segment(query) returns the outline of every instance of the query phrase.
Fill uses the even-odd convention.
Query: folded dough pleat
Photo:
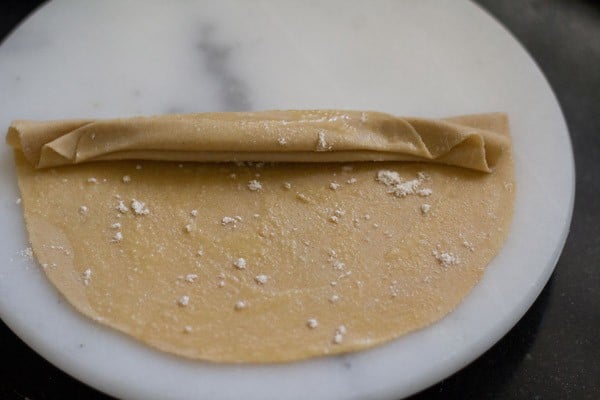
[[[213,162],[248,161],[283,162],[419,161],[436,162],[490,173],[498,158],[511,142],[506,135],[507,116],[501,113],[485,114],[439,120],[416,118],[402,118],[377,112],[326,110],[293,110],[281,111],[183,114],[103,120],[88,119],[40,122],[30,121],[14,121],[8,131],[7,142],[15,148],[22,150],[27,160],[38,169],[93,161],[134,159],[147,160]],[[473,127],[468,122],[487,121],[488,130]]]

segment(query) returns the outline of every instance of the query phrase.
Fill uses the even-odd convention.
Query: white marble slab
[[[567,128],[556,99],[539,69],[517,42],[490,17],[469,2],[456,0],[364,1],[111,1],[54,1],[41,8],[0,46],[0,126],[7,127],[12,119],[128,116],[134,114],[227,110],[255,110],[275,108],[344,108],[378,110],[396,114],[432,117],[501,110],[509,112],[514,136],[517,178],[516,214],[510,237],[481,282],[454,313],[433,326],[373,350],[350,355],[275,366],[232,366],[193,362],[162,354],[77,315],[45,280],[38,269],[18,253],[27,247],[11,155],[5,145],[0,149],[0,316],[23,340],[51,362],[81,380],[114,396],[139,399],[232,398],[262,399],[267,398],[397,398],[425,388],[469,363],[508,331],[536,298],[552,271],[566,237],[573,204],[574,168]]]

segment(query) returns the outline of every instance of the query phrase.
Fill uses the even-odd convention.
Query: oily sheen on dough
[[[61,156],[65,165],[39,165],[42,147],[60,136],[38,125],[25,146],[11,134],[28,233],[33,251],[49,280],[79,312],[161,350],[190,358],[222,362],[284,362],[369,348],[434,323],[456,307],[483,275],[486,266],[499,250],[509,230],[514,200],[513,166],[506,115],[488,114],[435,121],[443,126],[461,126],[456,132],[488,135],[498,144],[492,158],[484,151],[488,173],[474,151],[485,150],[486,143],[456,140],[446,153],[454,151],[453,165],[463,163],[467,168],[429,162],[331,162],[261,163],[211,163],[146,160],[137,153],[134,160],[97,160],[97,155],[79,164],[78,159]],[[326,134],[333,151],[310,152],[318,142],[318,132],[311,129],[307,141],[297,149],[312,156],[335,153],[343,135]],[[276,142],[273,148],[252,148],[257,153],[274,153],[293,142],[288,136],[285,146]],[[76,130],[81,121],[59,123],[62,134]],[[378,114],[371,114],[371,123],[377,124]],[[432,162],[436,153],[428,149]],[[228,147],[216,145],[216,152]]]

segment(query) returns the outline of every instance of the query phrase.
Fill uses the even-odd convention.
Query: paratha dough
[[[149,161],[106,161],[37,170],[18,149],[15,153],[19,183],[31,245],[48,278],[77,310],[103,324],[108,325],[158,349],[186,357],[219,362],[284,362],[369,348],[428,325],[448,314],[479,280],[508,233],[513,207],[513,168],[510,146],[504,146],[490,173],[440,164],[413,162],[297,163],[236,165],[231,163],[210,164]],[[502,114],[455,118],[454,123],[496,133],[508,139],[507,119]]]
[[[507,137],[488,129],[487,125],[475,127],[462,124],[454,119],[438,120],[414,118],[400,118],[385,113],[330,110],[277,110],[251,113],[201,113],[105,120],[13,121],[6,139],[14,147],[22,150],[26,158],[38,168],[75,164],[88,161],[132,159],[205,162],[210,161],[314,162],[367,161],[430,161],[490,172],[502,152],[510,143]],[[503,118],[499,115],[489,115],[486,119]]]

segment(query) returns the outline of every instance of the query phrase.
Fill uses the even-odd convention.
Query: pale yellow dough
[[[505,118],[501,113],[477,117],[482,125],[472,126],[455,119],[440,120],[396,117],[385,113],[330,110],[275,110],[249,113],[208,113],[182,114],[105,120],[15,121],[11,124],[7,137],[8,143],[22,151],[27,159],[38,168],[75,164],[92,161],[129,159],[208,162],[219,161],[314,162],[391,161],[424,161],[448,164],[488,172],[493,168],[497,160],[510,143],[507,137],[490,129],[485,121]]]
[[[503,150],[495,156],[492,173],[432,163],[402,162],[311,163],[251,165],[186,163],[151,161],[105,161],[36,170],[20,150],[15,151],[19,183],[32,249],[48,278],[79,312],[161,350],[191,358],[221,362],[284,362],[369,348],[428,325],[448,314],[469,293],[501,246],[509,230],[514,201],[513,170],[506,117],[502,113],[453,119],[452,123],[498,135]],[[419,189],[432,190],[401,197],[388,193],[390,188],[375,179],[380,170],[397,171],[405,181],[420,179]],[[131,207],[133,198],[144,203],[149,213],[137,215]],[[251,191],[248,184],[255,179],[262,187]],[[120,199],[129,210],[123,213],[117,209]],[[113,239],[121,231],[122,240]]]

